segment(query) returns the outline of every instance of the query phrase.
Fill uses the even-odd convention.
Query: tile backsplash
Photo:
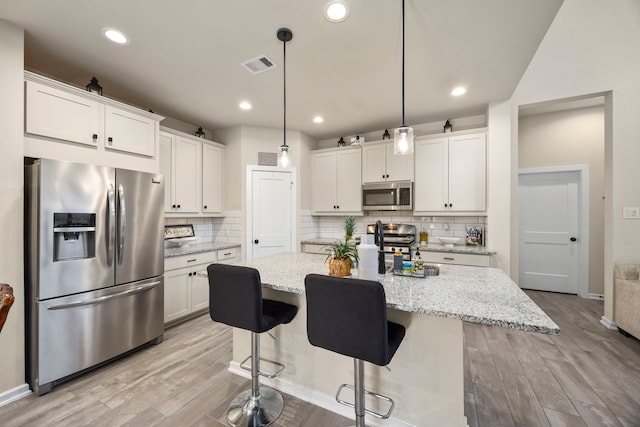
[[[356,217],[356,229],[353,236],[365,235],[367,225],[373,224],[379,219],[384,223],[399,223],[415,225],[417,234],[423,229],[429,233],[429,241],[433,243],[432,237],[447,236],[465,238],[467,227],[481,227],[484,231],[485,246],[488,240],[488,235],[486,227],[486,217],[480,216],[432,217],[405,215],[389,212],[380,212],[374,215],[368,215]],[[311,216],[311,211],[301,211],[301,241],[316,238],[327,238],[344,239],[344,216]]]
[[[213,218],[209,217],[169,217],[165,218],[165,225],[188,224],[193,224],[196,237],[198,237],[198,243],[211,243],[215,242],[234,243],[241,243],[241,220],[240,211],[227,211],[225,217],[217,217]]]

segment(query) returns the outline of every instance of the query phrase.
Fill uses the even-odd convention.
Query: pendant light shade
[[[394,154],[399,155],[411,154],[414,150],[414,142],[413,129],[405,124],[405,0],[402,0],[402,126],[394,130]]]
[[[413,128],[403,125],[402,127],[395,129],[394,134],[394,154],[401,155],[413,153],[414,149],[414,137]]]
[[[280,28],[277,32],[277,39],[283,42],[283,145],[280,146],[279,161],[279,165],[284,168],[289,167],[289,147],[286,142],[286,70],[286,42],[292,40],[293,35],[291,30],[287,28]]]

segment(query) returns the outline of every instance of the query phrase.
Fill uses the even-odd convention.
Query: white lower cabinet
[[[211,264],[216,262],[230,264],[240,261],[239,247],[231,248],[182,256],[165,258],[164,324],[171,324],[186,319],[207,309],[209,304],[209,287],[207,273],[207,267]]]
[[[165,264],[164,323],[172,323],[208,307],[208,280],[205,273],[209,264],[217,262],[217,251],[212,251],[175,257],[165,258]]]
[[[425,262],[430,263],[452,264],[483,267],[492,267],[492,255],[488,254],[484,255],[474,254],[468,254],[444,252],[439,252],[421,251],[421,257]]]

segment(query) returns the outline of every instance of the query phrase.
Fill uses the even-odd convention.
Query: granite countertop
[[[502,270],[495,268],[448,265],[440,265],[440,276],[430,276],[426,278],[418,278],[395,276],[390,273],[378,276],[385,289],[388,307],[404,311],[459,319],[470,322],[556,335],[560,332],[559,328]],[[301,294],[304,293],[304,278],[309,273],[328,274],[328,267],[324,262],[325,256],[305,253],[283,253],[238,264],[256,268],[260,273],[263,285],[276,290]],[[357,270],[353,269],[353,276],[357,278]]]
[[[496,253],[495,251],[489,251],[486,247],[482,246],[461,245],[447,246],[437,243],[429,243],[425,246],[422,245],[418,246],[416,245],[412,246],[412,251],[418,248],[422,251],[435,252],[460,253],[464,254],[487,255],[492,255]],[[316,238],[312,239],[301,240],[301,244],[309,244],[328,245],[342,240],[338,238]]]
[[[242,245],[235,243],[201,243],[197,244],[193,243],[195,244],[190,244],[179,247],[165,247],[164,252],[164,257],[167,258],[171,257],[187,255],[197,253],[207,252],[220,250],[225,249],[240,247]]]

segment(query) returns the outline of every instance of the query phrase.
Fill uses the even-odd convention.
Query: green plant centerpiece
[[[344,241],[338,241],[330,245],[327,249],[328,255],[325,261],[329,260],[329,272],[331,276],[344,277],[350,275],[351,268],[354,262],[358,262],[358,253],[354,244],[353,247],[350,243],[355,229],[356,221],[355,217],[351,216],[347,216],[344,221],[345,227],[345,237]]]

